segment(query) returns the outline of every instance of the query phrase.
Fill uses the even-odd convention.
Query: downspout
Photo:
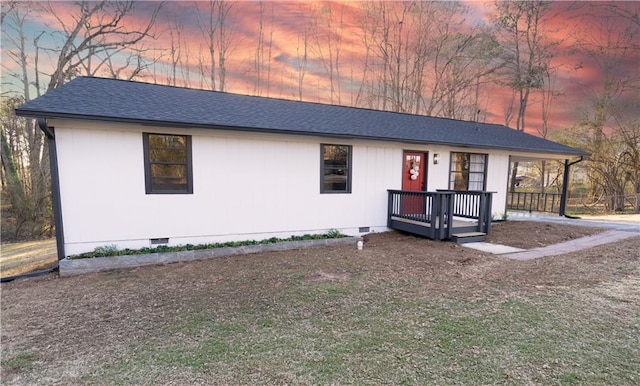
[[[562,216],[573,219],[579,219],[580,217],[571,216],[566,214],[566,205],[568,192],[570,167],[573,165],[583,161],[585,156],[581,156],[579,160],[569,163],[568,159],[565,160],[564,170],[563,185],[560,204],[559,216]]]
[[[63,223],[60,192],[59,169],[58,170],[57,154],[55,138],[55,128],[47,126],[47,121],[45,117],[38,117],[37,122],[38,126],[46,136],[48,141],[51,183],[53,213],[54,217],[55,231],[57,250],[57,255],[59,261],[65,258],[64,240]]]

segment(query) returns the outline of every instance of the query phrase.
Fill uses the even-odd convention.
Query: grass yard
[[[57,259],[56,242],[55,239],[41,240],[1,244],[0,269],[0,276],[5,277],[51,268],[57,266]]]
[[[1,376],[3,384],[444,384],[600,384],[633,385],[640,383],[640,237],[567,255],[524,262],[506,259],[445,242],[436,242],[393,232],[368,236],[362,252],[351,246],[288,251],[111,272],[61,279],[54,275],[2,284]],[[522,237],[537,245],[560,234],[557,228],[538,224]],[[521,222],[513,222],[508,229],[496,226],[492,238],[501,239],[500,232],[514,232]]]

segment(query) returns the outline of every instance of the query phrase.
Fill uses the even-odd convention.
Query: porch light
[[[437,165],[439,162],[439,155],[438,153],[434,153],[433,157],[433,161],[434,165]]]

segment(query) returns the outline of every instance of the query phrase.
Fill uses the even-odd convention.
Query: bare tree
[[[173,86],[177,86],[178,73],[178,69],[180,64],[180,60],[182,55],[181,32],[182,26],[176,22],[169,27],[170,43],[169,52],[170,66],[168,70],[167,77],[167,83]]]
[[[512,89],[517,97],[516,129],[521,131],[525,129],[526,110],[529,105],[529,99],[531,92],[542,88],[551,58],[553,44],[546,42],[546,38],[543,32],[544,19],[550,12],[550,2],[540,1],[529,1],[525,2],[496,2],[496,13],[495,24],[498,37],[503,49],[505,66],[502,74],[505,78],[505,85]]]
[[[255,95],[262,95],[262,75],[264,59],[264,19],[265,5],[264,1],[260,0],[259,3],[259,10],[258,27],[256,43],[256,47],[253,60],[253,76],[254,80],[253,91]],[[273,3],[270,4],[273,8]]]
[[[224,92],[227,88],[226,71],[226,63],[232,47],[233,37],[233,26],[228,23],[228,17],[234,5],[234,2],[220,1],[218,3],[218,24],[219,28],[218,41],[218,62],[219,90]]]
[[[3,236],[13,238],[18,238],[22,232],[25,225],[31,222],[32,226],[41,225],[41,220],[35,223],[31,221],[38,212],[33,209],[38,200],[33,199],[28,184],[28,171],[22,161],[24,156],[28,157],[29,152],[25,142],[21,141],[25,125],[12,111],[23,102],[22,98],[16,97],[10,98],[2,96],[0,110],[0,119],[2,124],[1,137],[1,148],[0,153],[2,165],[2,199],[9,203],[11,213],[9,215],[5,212],[2,217],[3,222],[2,226]],[[28,233],[37,235],[43,233],[32,229]],[[14,219],[14,224],[7,224],[8,218]]]
[[[546,75],[548,79],[541,93],[542,99],[541,104],[542,124],[538,132],[542,138],[547,138],[548,134],[548,128],[549,116],[551,111],[552,101],[554,96],[553,92],[553,88],[549,74]],[[540,185],[540,192],[544,194],[548,180],[547,175],[547,164],[545,160],[541,160],[539,165]]]
[[[206,53],[208,57],[208,61],[202,61],[202,63],[207,63],[201,65],[201,78],[204,79],[204,84],[208,86],[211,90],[216,90],[216,39],[217,19],[215,13],[216,8],[214,1],[209,1],[205,9],[201,11],[196,4],[198,25],[207,49]]]
[[[201,78],[204,78],[203,83],[212,90],[225,91],[227,87],[226,64],[232,47],[233,39],[233,29],[228,22],[229,15],[235,3],[222,0],[211,0],[201,11],[196,2],[197,16],[197,23],[207,50],[206,52],[207,60],[200,58],[200,66]]]
[[[416,112],[416,103],[421,97],[416,92],[421,93],[425,62],[424,53],[427,49],[420,38],[426,35],[422,27],[428,27],[432,24],[425,19],[430,3],[395,3],[380,1],[366,4],[360,26],[362,33],[362,39],[367,51],[363,81],[365,85],[367,98],[362,98],[362,87],[357,100],[366,100],[367,107],[378,108],[385,110],[408,112]],[[419,36],[415,39],[411,39],[413,35]]]
[[[308,24],[306,18],[302,18],[300,27],[297,38],[296,51],[296,75],[298,100],[302,101],[303,97],[304,79],[306,74],[308,62],[310,33]]]
[[[355,102],[370,107],[421,114],[459,118],[478,119],[482,91],[480,87],[490,80],[489,75],[495,72],[502,64],[495,59],[500,52],[493,36],[480,28],[466,29],[464,23],[464,14],[468,8],[459,3],[419,2],[407,2],[397,3],[380,1],[367,3],[360,19],[360,28],[365,49],[365,60],[361,85]]]
[[[541,89],[544,85],[545,75],[548,71],[553,45],[547,42],[544,32],[545,18],[550,15],[550,1],[527,1],[525,2],[496,2],[496,15],[494,21],[497,36],[502,46],[504,54],[503,59],[505,65],[502,74],[504,78],[504,84],[512,90],[512,96],[505,114],[505,122],[508,126],[513,115],[512,110],[517,97],[516,130],[524,131],[526,127],[526,115],[530,97],[532,91]],[[511,176],[510,189],[514,190],[516,182],[518,163],[514,163]]]
[[[114,55],[108,55],[105,59],[106,72],[108,77],[118,79],[133,80],[140,77],[144,77],[144,74],[157,63],[157,59],[153,58],[149,61],[146,54],[150,49],[134,49],[134,52],[128,53],[123,57],[123,61],[121,62],[114,59]]]
[[[42,4],[44,11],[50,13],[58,22],[54,29],[61,31],[62,44],[51,51],[57,53],[57,59],[54,64],[55,68],[51,75],[47,90],[54,89],[79,73],[79,69],[94,57],[115,50],[136,45],[144,39],[152,37],[151,32],[159,8],[152,14],[148,23],[142,30],[129,30],[124,27],[124,19],[133,12],[135,2],[111,2],[103,0],[99,2],[89,2],[85,1],[77,3],[77,9],[71,16],[73,20],[71,24],[61,18],[52,3],[46,3]]]
[[[591,12],[584,12],[582,23],[592,26],[588,31],[582,31],[582,35],[576,44],[576,49],[583,53],[586,59],[600,71],[602,75],[596,85],[584,85],[586,105],[583,111],[583,117],[573,129],[579,136],[581,144],[592,154],[587,162],[592,197],[607,197],[606,206],[614,210],[624,209],[624,196],[631,182],[638,193],[637,171],[640,166],[636,163],[638,148],[637,112],[640,105],[640,74],[636,71],[627,71],[628,66],[635,66],[640,60],[640,45],[638,41],[640,34],[640,23],[638,23],[638,8],[631,3],[608,3],[606,4],[587,4],[586,7],[594,7],[600,11],[597,18],[591,16]]]
[[[23,96],[3,99],[2,146],[2,168],[7,181],[8,197],[16,222],[13,237],[19,237],[24,225],[30,223],[30,228],[27,233],[34,236],[40,236],[51,227],[50,219],[46,219],[46,210],[48,203],[48,189],[47,184],[49,169],[44,137],[36,126],[35,121],[17,118],[13,110],[22,102],[30,100],[32,84],[30,80],[31,69],[38,73],[38,68],[30,69],[30,59],[27,54],[27,37],[25,31],[25,24],[31,16],[31,8],[15,3],[3,17],[3,35],[10,45],[5,54],[18,66],[20,72],[14,72],[3,64],[3,69],[12,77],[20,81]],[[34,40],[38,42],[39,34]],[[37,88],[35,94],[40,94]]]
[[[311,48],[312,52],[320,59],[329,77],[330,102],[340,104],[341,100],[340,71],[340,56],[342,45],[342,36],[344,25],[343,21],[344,5],[341,5],[339,13],[336,17],[331,7],[327,6],[322,6],[318,12],[314,12],[315,20],[313,24],[315,30],[312,35],[313,41]]]
[[[434,25],[436,29],[426,46],[430,47],[432,68],[429,86],[431,92],[429,100],[425,107],[425,114],[457,119],[477,119],[481,109],[479,104],[481,86],[493,80],[491,76],[505,64],[496,59],[500,55],[501,49],[492,35],[481,29],[476,28],[466,31],[462,28],[461,21],[456,21],[456,15],[463,13],[465,9],[453,4],[444,3],[439,6],[436,19]]]
[[[125,27],[125,20],[133,12],[134,2],[76,2],[70,14],[72,23],[62,18],[59,9],[61,3],[14,3],[6,7],[2,4],[3,40],[9,43],[2,50],[21,70],[9,74],[21,85],[21,101],[28,101],[34,92],[39,96],[42,89],[51,90],[61,85],[66,81],[80,74],[94,75],[100,70],[117,70],[119,75],[124,73],[120,63],[120,57],[128,57],[128,48],[138,48],[144,39],[153,37],[151,32],[158,9],[151,14],[147,25],[140,30],[130,30]],[[8,195],[14,213],[23,212],[31,224],[26,234],[31,237],[38,237],[51,230],[52,224],[49,196],[49,177],[48,150],[42,133],[32,120],[14,118],[13,113],[16,99],[3,100],[3,123],[2,127],[3,173],[7,180],[7,184],[16,187],[15,179],[20,179],[23,193]],[[41,38],[47,31],[29,31],[33,39],[28,38],[25,23],[31,16],[32,10],[51,14],[53,22],[49,29],[53,31],[45,43]],[[44,73],[41,64],[42,52],[47,53],[52,60],[52,73]],[[141,69],[142,62],[135,61],[137,68]],[[135,74],[135,69],[128,76]]]
[[[626,170],[625,175],[625,180],[632,184],[634,196],[633,206],[635,211],[640,211],[640,120],[634,120],[617,121],[617,125],[622,146],[622,151],[621,156],[622,162]]]

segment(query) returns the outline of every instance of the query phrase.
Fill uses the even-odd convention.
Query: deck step
[[[486,233],[480,232],[468,232],[464,233],[460,233],[452,234],[451,241],[461,244],[473,242],[481,242],[486,240]]]

